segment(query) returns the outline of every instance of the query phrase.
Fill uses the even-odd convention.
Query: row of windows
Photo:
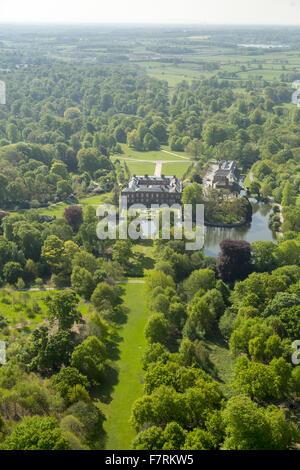
[[[177,199],[179,196],[175,194],[144,194],[135,194],[133,195],[129,195],[128,198],[129,202],[131,200],[137,200],[162,199]]]

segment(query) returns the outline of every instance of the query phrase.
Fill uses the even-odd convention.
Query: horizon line
[[[140,26],[189,26],[193,27],[197,26],[214,27],[218,26],[219,27],[242,26],[248,27],[252,26],[267,27],[300,27],[300,22],[296,23],[220,23],[198,22],[200,23],[185,21],[187,22],[164,22],[134,21],[130,22],[116,21],[93,22],[87,21],[70,21],[70,22],[51,20],[43,21],[45,20],[33,21],[0,21],[0,25],[13,26],[25,25],[30,26],[43,26],[47,25],[56,26],[133,26],[131,25]]]

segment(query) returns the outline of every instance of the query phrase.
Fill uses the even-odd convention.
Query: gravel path
[[[159,177],[161,176],[162,168],[162,162],[157,162],[155,167],[154,176]]]

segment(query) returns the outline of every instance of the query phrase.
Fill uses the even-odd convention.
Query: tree
[[[149,319],[146,325],[145,330],[145,335],[149,343],[161,343],[163,344],[166,340],[168,333],[168,323],[163,314],[156,313],[152,315]]]
[[[129,259],[133,256],[132,248],[132,244],[130,240],[117,240],[114,244],[112,250],[112,254],[113,260],[117,262],[121,265],[126,267],[129,263]]]
[[[209,450],[213,449],[214,445],[212,436],[206,431],[201,429],[197,428],[187,434],[183,450]]]
[[[140,139],[139,135],[136,129],[133,130],[127,134],[127,142],[129,147],[138,150],[143,150],[143,144]]]
[[[171,287],[175,288],[175,284],[173,278],[169,275],[163,274],[165,273],[159,270],[151,270],[146,275],[145,282],[145,286],[148,292],[150,293],[157,287],[161,287],[162,289],[166,289],[167,287]]]
[[[258,196],[260,195],[260,191],[261,187],[260,183],[255,181],[252,181],[250,184],[249,189],[250,193],[254,195],[258,195]]]
[[[178,423],[174,422],[169,422],[166,426],[163,433],[163,437],[164,441],[163,450],[176,450],[181,449],[184,444],[186,436],[186,432]]]
[[[208,364],[208,354],[204,346],[200,344],[201,343],[196,341],[192,342],[187,338],[183,338],[180,345],[179,352],[182,358],[183,362],[185,366],[195,366],[200,367],[204,370]]]
[[[81,173],[86,172],[90,174],[92,176],[101,166],[99,158],[100,156],[100,152],[96,149],[90,148],[86,148],[88,149],[83,149],[79,150],[77,155],[78,161],[78,166],[79,170]]]
[[[32,417],[26,417],[19,423],[15,426],[11,434],[5,440],[3,446],[5,450],[64,450],[69,450],[69,441],[64,437],[62,432],[59,428],[57,419],[53,417],[46,417],[34,416]]]
[[[252,272],[251,255],[251,246],[248,242],[241,240],[223,240],[220,245],[221,251],[217,263],[217,270],[218,274],[223,281],[227,282],[231,282],[243,279]]]
[[[277,247],[276,243],[265,241],[257,241],[251,244],[252,258],[255,270],[259,272],[269,272],[276,268],[276,263],[274,255],[274,252]]]
[[[214,122],[207,125],[206,125],[203,131],[203,138],[208,146],[214,146],[219,143],[224,141],[229,138],[231,133],[232,133],[232,128],[225,124],[220,124],[216,122]]]
[[[71,328],[74,323],[79,323],[82,317],[81,314],[77,308],[79,301],[78,297],[74,291],[68,290],[69,291],[58,292],[53,294],[53,296],[46,299],[46,303],[48,312],[47,312],[50,323],[52,325],[56,319],[58,322],[59,328],[66,330]]]
[[[8,185],[9,181],[6,176],[1,173],[0,176],[0,203],[2,207],[4,205],[7,198],[7,194],[6,189]],[[4,216],[2,216],[1,221],[3,217]]]
[[[86,269],[87,270],[92,274],[96,271],[99,266],[97,260],[94,255],[84,250],[79,250],[75,255],[72,262],[73,267],[78,266]]]
[[[142,358],[143,370],[147,370],[152,363],[163,362],[165,362],[168,358],[168,353],[166,347],[159,343],[150,343],[146,348],[143,354]]]
[[[64,249],[62,259],[61,269],[63,274],[70,274],[72,271],[72,263],[74,258],[80,251],[80,249],[78,245],[72,241],[68,240],[64,242]]]
[[[284,348],[281,339],[277,334],[273,334],[267,339],[265,347],[265,354],[266,358],[270,361],[274,358],[278,358],[282,356],[284,352]]]
[[[257,273],[255,272],[251,274],[243,281],[236,283],[234,289],[232,296],[235,304],[254,307],[261,311],[263,311],[267,304],[278,292],[285,291],[287,287],[286,279],[278,275],[263,273]]]
[[[297,366],[293,369],[292,374],[292,387],[293,391],[297,394],[295,395],[298,396],[300,395],[300,366]]]
[[[228,341],[234,329],[234,321],[236,317],[236,313],[231,311],[230,309],[227,309],[220,319],[219,322],[218,326],[221,333],[227,342]]]
[[[197,338],[197,332],[202,332],[206,334],[210,333],[214,324],[216,317],[214,312],[209,306],[204,296],[200,298],[195,297],[189,305],[188,310],[188,317],[189,321],[188,325],[194,325],[195,333],[195,338],[194,335],[187,334],[188,337],[193,340]],[[184,330],[184,336],[187,332],[186,326]]]
[[[147,429],[138,433],[138,434],[133,441],[132,446],[133,450],[158,450],[162,449],[163,444],[164,440],[163,435],[163,431],[160,427],[152,426]]]
[[[64,113],[64,118],[67,119],[74,119],[78,118],[81,114],[80,109],[76,107],[70,107],[66,109]]]
[[[70,139],[70,144],[74,151],[77,152],[81,149],[81,143],[79,138],[78,135],[74,134],[73,134]],[[77,167],[78,165],[78,159],[77,161]]]
[[[289,231],[294,231],[299,232],[300,230],[300,207],[295,206],[293,207],[285,207],[283,208],[283,212],[284,222],[282,228],[284,232]]]
[[[286,240],[279,245],[274,252],[274,256],[278,265],[280,266],[291,265],[300,265],[300,241],[294,240]]]
[[[195,157],[199,157],[203,151],[203,143],[198,139],[194,139],[188,143],[185,148],[185,152]]]
[[[85,402],[79,401],[70,406],[68,410],[69,416],[73,416],[80,422],[82,426],[81,437],[84,443],[90,448],[94,448],[95,444],[97,446],[101,445],[103,433],[103,421],[106,419],[99,407],[90,402]]]
[[[117,141],[118,142],[122,143],[126,143],[126,133],[122,127],[121,126],[117,126],[114,134]]]
[[[7,283],[11,284],[15,284],[18,280],[18,278],[22,276],[23,270],[21,265],[17,262],[9,262],[4,265],[3,270],[3,274],[5,279]]]
[[[201,288],[204,292],[214,288],[216,283],[214,271],[209,269],[199,269],[201,270],[196,270],[192,272],[188,279],[184,281],[184,291],[190,300]]]
[[[42,256],[49,265],[54,267],[58,267],[61,263],[64,250],[64,248],[63,241],[56,236],[55,235],[51,235],[46,238],[46,239],[42,248]]]
[[[93,277],[90,272],[85,269],[78,266],[74,266],[71,277],[71,284],[78,294],[81,295],[88,300],[91,296],[94,290],[95,286],[94,282]]]
[[[69,390],[67,396],[67,401],[71,404],[78,402],[86,402],[86,403],[90,402],[90,397],[88,392],[85,388],[85,387],[79,384],[72,386]]]
[[[229,288],[226,283],[225,284],[222,280],[218,280],[216,283],[216,288],[221,294],[225,305],[228,305],[229,303],[229,299],[231,292]]]
[[[96,385],[100,383],[103,378],[104,368],[104,362],[106,358],[106,352],[104,344],[95,336],[89,336],[86,340],[75,348],[72,354],[71,361],[71,366],[77,369],[82,375],[86,376],[90,383]]]
[[[20,138],[20,134],[18,129],[16,125],[13,123],[9,123],[7,126],[7,135],[9,140],[13,143],[14,143],[18,142]]]
[[[202,298],[206,301],[214,315],[217,319],[223,314],[225,309],[225,306],[222,295],[216,288],[208,291],[207,292]]]
[[[26,221],[19,221],[13,224],[13,235],[15,240],[23,251],[26,258],[30,258],[34,260],[34,261],[38,261],[40,257],[42,244],[41,233],[40,229],[30,223]]]
[[[67,168],[65,164],[61,161],[54,161],[54,163],[52,164],[50,173],[56,175],[60,176],[63,180],[67,180],[69,175],[68,174]]]
[[[91,300],[96,308],[100,309],[108,303],[113,307],[116,307],[121,301],[118,291],[117,287],[112,286],[105,282],[100,282],[96,287],[92,295]]]
[[[233,389],[239,392],[243,392],[255,399],[269,401],[276,398],[280,398],[284,391],[279,389],[278,384],[278,378],[276,372],[269,366],[261,363],[249,361],[246,357],[239,357],[236,363],[234,378],[232,384]]]
[[[292,293],[286,292],[278,292],[274,297],[268,304],[263,313],[264,317],[275,316],[281,316],[281,312],[283,309],[287,309],[298,305],[300,300],[298,296],[298,295]]]
[[[296,196],[294,188],[292,184],[288,181],[287,181],[284,186],[282,194],[282,198],[281,202],[282,206],[290,206],[294,205],[295,197]]]
[[[83,216],[82,207],[80,206],[68,206],[70,207],[66,208],[63,215],[67,222],[72,228],[76,233],[79,229],[79,228],[83,221]]]
[[[78,168],[78,159],[77,159],[75,151],[72,149],[67,149],[65,155],[65,161],[69,172],[76,172]]]
[[[0,211],[0,225],[1,227],[2,221],[4,218],[9,216],[10,214],[6,212]],[[0,204],[1,202],[1,195],[0,197]],[[1,186],[1,180],[0,182],[0,188]],[[0,190],[1,192],[2,187]],[[1,174],[0,177],[1,179]]]
[[[249,341],[249,347],[248,345],[250,355],[252,360],[255,361],[262,361],[265,357],[265,338],[261,336],[256,336]]]
[[[186,317],[186,310],[183,304],[182,304],[178,302],[172,302],[169,307],[169,309],[167,313],[167,317],[171,324],[175,325],[176,327],[181,328],[183,325],[185,321]]]
[[[30,370],[36,370],[47,373],[59,370],[62,364],[68,365],[71,354],[74,348],[74,344],[71,338],[69,331],[59,330],[55,334],[50,335],[47,327],[43,326],[34,331],[28,345],[24,351],[24,361],[28,366]]]
[[[153,310],[159,313],[164,313],[162,314],[167,315],[169,308],[170,303],[168,298],[166,295],[162,294],[158,294],[153,300],[152,302],[152,306]]]
[[[102,111],[106,112],[113,104],[113,96],[109,93],[103,93],[102,97],[101,95],[101,100],[100,107]]]
[[[89,383],[86,377],[79,372],[76,368],[68,366],[69,367],[62,367],[59,372],[51,377],[51,382],[54,387],[60,394],[64,398],[66,398],[71,387],[76,385],[80,385],[86,388],[89,387]]]
[[[143,140],[143,145],[144,149],[148,151],[158,149],[159,147],[159,143],[158,139],[148,132],[145,136]]]
[[[150,130],[153,135],[158,139],[161,144],[167,143],[168,138],[166,126],[164,122],[160,120],[156,120],[150,127]]]
[[[296,340],[300,337],[300,306],[298,302],[298,305],[293,306],[288,308],[284,308],[280,313],[280,319],[282,322],[286,330],[289,337]]]
[[[7,263],[11,261],[20,263],[22,266],[25,262],[25,260],[24,255],[20,249],[19,251],[17,244],[13,242],[10,242],[7,237],[0,236],[0,270],[1,274],[3,272],[3,268],[2,267]],[[5,224],[5,222],[2,223]]]
[[[64,200],[69,196],[72,194],[72,188],[70,184],[67,181],[61,180],[57,182],[57,194],[60,199]]]
[[[238,395],[229,399],[224,410],[223,415],[226,437],[222,448],[225,450],[284,450],[288,448],[299,439],[299,434],[295,425],[287,421],[283,410],[279,410],[276,406],[269,407],[265,410],[261,408],[248,397],[242,395]]]
[[[202,204],[203,204],[204,200],[203,195],[203,190],[201,185],[196,182],[195,182],[188,186],[187,186],[183,189],[182,196],[182,203],[185,204],[191,204],[192,206],[192,211],[193,219],[195,219],[196,215],[196,206]]]

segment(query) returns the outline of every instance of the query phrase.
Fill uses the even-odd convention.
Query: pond
[[[257,202],[256,199],[249,199],[252,205],[253,213],[252,222],[242,226],[234,228],[228,228],[206,227],[204,250],[204,253],[208,256],[217,257],[220,250],[219,245],[224,239],[241,240],[245,240],[251,243],[258,240],[265,241],[271,241],[276,242],[276,234],[269,228],[268,223],[269,215],[272,210],[272,205],[267,203]]]
[[[204,252],[207,256],[216,257],[218,256],[220,249],[219,245],[224,239],[241,240],[245,240],[251,243],[255,241],[277,241],[275,232],[270,229],[268,225],[269,216],[272,210],[272,204],[269,203],[259,202],[255,199],[249,198],[253,211],[252,222],[238,227],[232,228],[205,227],[205,233]],[[154,235],[155,229],[155,225],[153,220],[144,220],[141,224],[141,231],[145,237],[150,237]],[[244,191],[241,191],[240,195],[244,195]]]

